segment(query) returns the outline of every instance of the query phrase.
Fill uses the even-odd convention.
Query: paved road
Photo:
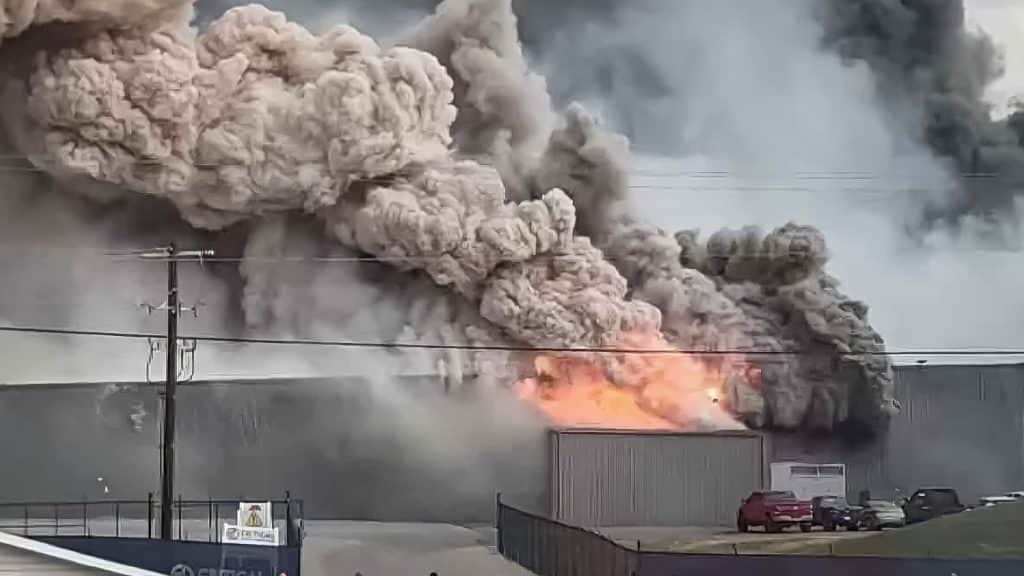
[[[303,546],[303,574],[309,576],[352,576],[358,571],[364,576],[428,576],[432,571],[441,576],[530,576],[531,573],[505,560],[493,551],[493,529],[473,529],[444,524],[418,524],[333,521],[306,521],[306,536]]]

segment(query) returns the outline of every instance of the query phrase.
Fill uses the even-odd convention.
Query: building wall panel
[[[822,463],[837,461],[847,464],[848,497],[855,498],[860,490],[869,489],[874,495],[888,498],[927,486],[949,486],[957,489],[966,503],[975,503],[979,497],[1024,489],[1024,366],[957,366],[901,367],[896,370],[896,396],[903,410],[892,422],[888,433],[879,443],[866,445],[851,444],[836,440],[811,439],[788,435],[773,435],[770,442],[771,461],[795,460]]]
[[[552,438],[531,429],[528,436],[500,435],[500,442],[484,439],[470,474],[461,458],[444,458],[442,474],[412,456],[418,444],[407,439],[421,434],[443,439],[453,428],[431,432],[432,420],[423,420],[419,429],[405,423],[394,433],[373,415],[366,382],[280,381],[267,384],[215,383],[184,386],[179,390],[178,488],[187,497],[282,496],[286,490],[305,500],[309,517],[476,522],[492,520],[495,491],[522,502],[524,491],[550,504],[566,479],[548,472],[558,469],[558,459],[544,457]],[[882,496],[931,484],[954,485],[970,503],[983,495],[1024,489],[1024,366],[933,366],[896,368],[896,394],[904,409],[880,444],[853,446],[836,441],[772,434],[765,444],[771,459],[847,464],[849,497],[865,487]],[[0,443],[0,488],[6,500],[63,500],[115,498],[143,499],[159,486],[158,386],[140,385],[131,387],[85,386],[3,388],[0,397],[0,436],[14,440]],[[602,456],[619,475],[590,480],[593,492],[613,493],[617,482],[629,497],[625,502],[591,502],[591,516],[666,524],[669,518],[706,518],[691,495],[678,496],[674,507],[662,511],[644,499],[665,502],[666,483],[676,490],[685,474],[703,468],[723,476],[726,462],[710,456],[700,465],[657,460],[659,441]],[[635,458],[665,470],[663,477],[632,473]],[[725,500],[715,518],[734,515],[738,497]],[[683,489],[714,497],[714,488],[698,483]],[[578,469],[588,465],[580,457],[571,464]],[[145,416],[137,424],[133,419],[140,408]],[[436,382],[424,382],[425,389],[439,388]],[[579,510],[584,504],[564,501]]]
[[[764,478],[763,438],[756,434],[668,434],[584,431],[554,431],[552,435],[554,478],[552,499],[555,517],[571,523],[592,526],[731,525],[740,499],[761,486]]]

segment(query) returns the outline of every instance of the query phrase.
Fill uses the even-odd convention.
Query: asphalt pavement
[[[306,521],[302,573],[308,576],[352,576],[358,572],[363,576],[427,576],[433,572],[440,576],[531,576],[530,572],[502,558],[494,549],[494,530],[488,527],[464,527],[446,524],[350,522],[346,521]]]

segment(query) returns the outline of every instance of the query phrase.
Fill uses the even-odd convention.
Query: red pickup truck
[[[774,491],[772,492],[755,492],[743,501],[738,513],[737,524],[739,532],[747,532],[751,526],[763,526],[766,532],[778,532],[787,527],[798,525],[803,532],[809,532],[812,528],[812,507],[810,502],[799,501],[791,491]]]

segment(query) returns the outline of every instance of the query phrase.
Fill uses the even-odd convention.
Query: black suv
[[[951,488],[925,488],[915,491],[912,496],[902,504],[907,524],[921,522],[945,515],[962,512],[966,509],[960,502],[957,492]]]
[[[859,507],[849,505],[845,497],[835,496],[819,496],[812,499],[812,512],[813,524],[822,526],[826,531],[835,531],[839,526],[851,531],[856,531],[859,527]]]

